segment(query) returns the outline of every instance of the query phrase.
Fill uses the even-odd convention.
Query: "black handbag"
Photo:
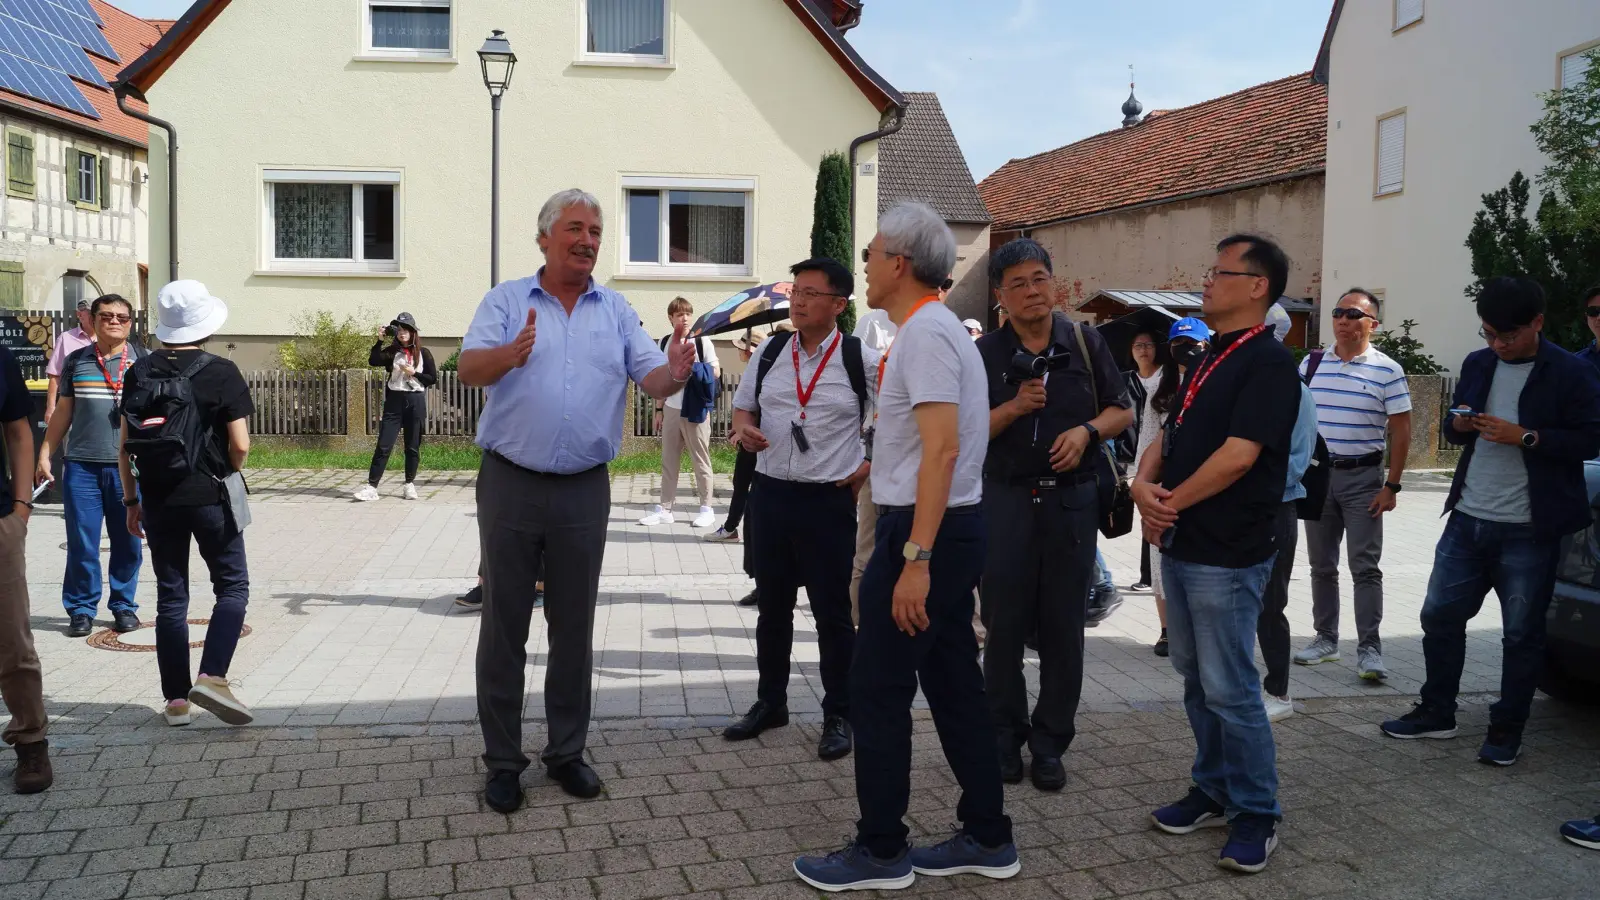
[[[1101,533],[1109,539],[1129,534],[1133,530],[1134,506],[1130,482],[1118,458],[1111,441],[1101,440],[1098,445],[1106,463],[1106,470],[1111,480],[1108,491],[1107,486],[1101,483],[1102,476],[1098,471],[1096,477],[1098,493],[1101,504],[1098,527]],[[1084,339],[1082,323],[1074,323],[1074,334],[1090,375],[1092,396],[1097,405],[1099,397],[1093,362]]]

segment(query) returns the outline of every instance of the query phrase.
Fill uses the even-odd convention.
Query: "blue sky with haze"
[[[1184,106],[1311,68],[1331,5],[1329,0],[1065,0],[867,0],[863,24],[849,35],[864,57],[900,90],[937,91],[976,178],[981,179],[1009,159],[1034,154],[1119,126],[1130,62],[1135,65],[1139,96],[1147,111]],[[133,14],[174,19],[190,6],[190,0],[112,0]]]

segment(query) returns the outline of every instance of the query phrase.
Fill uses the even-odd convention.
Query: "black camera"
[[[385,327],[383,331],[384,336],[391,339],[395,337],[397,333],[396,327],[392,324]]]
[[[1013,356],[1003,379],[1009,385],[1019,385],[1029,380],[1044,378],[1047,374],[1067,367],[1070,361],[1070,354],[1064,350],[1046,355],[1036,355],[1020,349]]]

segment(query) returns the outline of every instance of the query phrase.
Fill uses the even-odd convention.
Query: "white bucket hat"
[[[167,345],[182,345],[204,340],[218,331],[227,319],[228,309],[222,300],[210,295],[205,285],[195,280],[182,280],[169,283],[161,289],[158,299],[158,322],[155,332],[158,339]]]

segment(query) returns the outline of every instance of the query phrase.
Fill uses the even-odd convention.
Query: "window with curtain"
[[[410,51],[445,54],[450,52],[451,12],[449,0],[412,0],[408,2],[377,2],[369,0],[369,46],[375,51]]]
[[[664,58],[666,54],[665,44],[667,0],[583,0],[586,5],[586,51],[591,54],[607,54]]]
[[[670,261],[676,263],[741,266],[746,264],[745,239],[746,194],[741,193],[705,191],[669,191],[669,237]]]
[[[669,274],[675,271],[688,275],[744,275],[750,273],[750,242],[753,187],[738,189],[715,189],[693,179],[662,178],[660,184],[628,185],[625,206],[625,267],[635,274]]]
[[[267,242],[265,263],[268,270],[291,272],[320,272],[346,270],[358,273],[391,273],[399,271],[399,203],[398,176],[393,173],[333,173],[269,170],[266,197]],[[357,182],[351,175],[373,179]]]
[[[76,159],[75,165],[76,191],[75,201],[87,204],[97,204],[99,195],[97,181],[99,166],[98,156],[92,154],[74,151]]]
[[[275,248],[274,256],[279,259],[354,259],[353,234],[353,205],[355,186],[346,184],[276,184],[274,188]]]

